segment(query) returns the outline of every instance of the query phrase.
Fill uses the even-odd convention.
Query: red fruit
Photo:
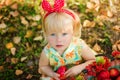
[[[109,71],[101,71],[97,76],[97,80],[106,80],[104,79],[109,80],[110,80],[110,76]]]
[[[120,80],[120,75],[119,75],[116,80]]]
[[[116,77],[120,74],[118,69],[114,68],[112,68],[109,70],[110,76],[111,77]]]
[[[57,73],[60,74],[60,79],[63,80],[65,79],[65,71],[68,69],[64,66],[62,66],[58,68]]]
[[[70,80],[77,80],[73,77],[71,77]]]

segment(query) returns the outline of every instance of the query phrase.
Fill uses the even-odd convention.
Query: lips
[[[61,48],[63,45],[56,45],[57,48]]]

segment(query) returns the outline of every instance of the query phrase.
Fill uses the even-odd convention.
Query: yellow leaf
[[[21,60],[22,63],[24,61],[28,58],[26,57],[22,57]]]
[[[6,48],[9,49],[13,48],[13,44],[14,43],[10,42],[6,44]]]
[[[34,38],[35,41],[42,40],[44,38],[42,36],[38,36]]]
[[[7,26],[5,23],[1,23],[0,25],[0,29],[8,27]]]
[[[87,8],[90,9],[94,9],[95,8],[95,4],[91,2],[87,2]]]
[[[29,23],[28,22],[25,18],[26,17],[21,16],[20,19],[21,19],[21,23],[27,26],[28,26]]]
[[[25,38],[28,38],[32,36],[33,35],[33,31],[32,30],[28,30],[26,33]]]
[[[21,41],[21,37],[16,36],[16,37],[13,38],[13,42],[17,44]]]
[[[34,22],[35,21],[39,21],[41,18],[41,16],[39,15],[37,15],[33,17]]]
[[[93,21],[92,20],[90,27],[95,27],[95,24],[97,24]]]
[[[85,20],[83,23],[83,27],[92,28],[90,27],[95,27],[95,24],[97,24],[93,21]]]
[[[38,25],[37,27],[38,29],[42,29],[42,25]]]
[[[120,44],[118,44],[117,47],[120,52]]]
[[[30,79],[34,76],[32,74],[28,74],[26,78],[26,79]]]
[[[114,25],[112,29],[116,31],[120,32],[120,26],[118,25],[115,26]]]
[[[109,10],[107,12],[107,16],[111,18],[112,16],[113,18],[113,13]]]
[[[13,11],[15,12],[11,11],[10,14],[14,17],[18,16],[19,15],[18,11]]]
[[[18,7],[18,5],[19,4],[15,3],[11,5],[12,10],[13,9],[17,9]]]
[[[98,53],[101,49],[101,47],[96,43],[93,48],[93,50],[97,51]]]
[[[116,46],[116,50],[120,50],[120,40],[117,40],[114,45]]]
[[[117,51],[117,47],[115,43],[113,46],[112,44],[112,50],[113,50]]]
[[[89,27],[91,24],[92,23],[88,20],[85,20],[83,23],[83,27]]]
[[[15,71],[16,76],[17,75],[19,75],[23,74],[23,71],[18,69],[18,70]]]
[[[8,32],[12,32],[11,33],[16,31],[18,30],[14,27],[10,27],[8,30]]]
[[[14,55],[16,54],[16,48],[14,47],[10,49],[13,56]]]
[[[7,6],[11,4],[12,2],[12,0],[5,0],[5,3]]]
[[[11,62],[15,64],[18,62],[18,58],[11,58]]]
[[[4,69],[4,67],[2,66],[0,66],[0,71],[1,73]]]
[[[3,15],[0,15],[0,19],[2,19]]]

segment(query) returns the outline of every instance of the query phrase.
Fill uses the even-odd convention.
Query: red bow
[[[47,10],[47,15],[46,13],[45,17],[49,15],[50,13],[57,12],[64,12],[70,15],[75,19],[74,15],[69,11],[61,8],[64,6],[64,0],[55,0],[55,2],[53,8],[47,0],[43,0],[42,3],[42,7],[46,12]]]

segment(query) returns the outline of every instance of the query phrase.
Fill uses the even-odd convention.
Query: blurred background
[[[0,80],[39,80],[40,75],[38,72],[38,66],[39,56],[42,50],[46,43],[43,36],[42,25],[41,26],[44,12],[41,7],[41,0],[0,0]],[[120,0],[66,0],[66,2],[65,7],[69,8],[75,11],[79,16],[81,21],[82,27],[82,31],[81,38],[85,40],[87,44],[99,54],[111,55],[112,50],[116,50],[120,51],[120,4],[119,6]],[[52,5],[53,4],[53,0],[47,0],[50,1]]]

